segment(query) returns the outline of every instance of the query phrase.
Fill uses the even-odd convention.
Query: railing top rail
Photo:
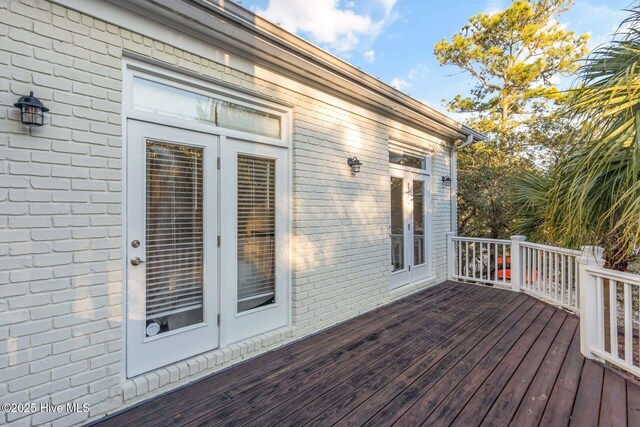
[[[497,239],[483,238],[479,238],[460,236],[451,236],[452,240],[456,241],[471,242],[493,243],[502,244],[510,244],[512,240]]]
[[[598,277],[610,279],[635,285],[640,286],[640,275],[612,270],[596,266],[586,266],[585,269],[589,272]]]
[[[557,247],[529,242],[524,241],[519,244],[523,247],[527,247],[530,248],[543,250],[551,252],[559,253],[569,255],[580,256],[582,251],[564,248]]]

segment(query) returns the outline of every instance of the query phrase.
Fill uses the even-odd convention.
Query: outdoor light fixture
[[[31,91],[29,95],[20,97],[17,103],[14,104],[15,107],[20,108],[21,112],[21,122],[27,126],[34,126],[41,127],[44,123],[44,113],[49,111],[49,109],[45,107],[39,99],[33,95],[33,91]]]
[[[452,185],[451,184],[452,180],[450,176],[443,176],[442,179],[443,184],[448,187]]]
[[[352,158],[348,158],[347,164],[351,167],[352,173],[352,174],[356,174],[361,171],[359,170],[362,164],[355,156]]]

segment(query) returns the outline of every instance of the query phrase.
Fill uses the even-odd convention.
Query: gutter
[[[466,141],[461,144],[462,145],[456,146],[454,144],[455,149],[460,149],[470,145],[476,142],[486,139],[486,137],[482,139],[474,140],[474,136],[475,135],[469,134]]]

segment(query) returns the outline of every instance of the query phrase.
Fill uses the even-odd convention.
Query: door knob
[[[132,258],[131,258],[130,262],[133,266],[137,266],[145,262],[138,257],[134,257]]]

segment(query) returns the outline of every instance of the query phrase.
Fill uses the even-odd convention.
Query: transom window
[[[390,150],[389,153],[389,163],[419,169],[426,169],[426,159],[424,156],[420,156],[400,151]]]
[[[225,100],[203,95],[190,91],[166,85],[138,77],[133,77],[133,108],[137,111],[194,122],[199,122],[219,127],[247,132],[254,134],[280,139],[282,135],[281,116]]]

